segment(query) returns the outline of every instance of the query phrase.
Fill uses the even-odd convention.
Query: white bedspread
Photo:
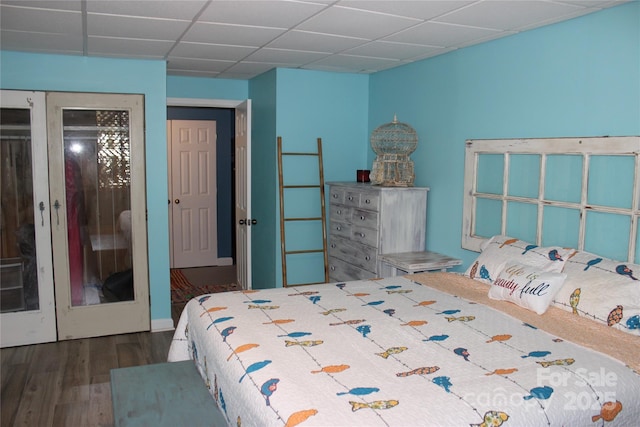
[[[230,425],[257,426],[414,426],[425,425],[462,426],[623,425],[636,425],[640,417],[640,375],[611,357],[563,340],[491,308],[432,289],[400,276],[388,279],[206,295],[190,300],[181,316],[169,353],[169,361],[194,359],[206,383]]]

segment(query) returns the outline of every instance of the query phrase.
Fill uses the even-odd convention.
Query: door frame
[[[236,110],[244,105],[246,105],[247,99],[241,100],[210,99],[194,98],[178,98],[168,97],[166,101],[167,107],[193,107],[216,108],[224,108]],[[247,261],[251,259],[250,253],[248,255],[248,259],[241,265],[245,265],[248,270],[246,277],[251,277],[251,265]],[[235,221],[236,229],[236,233],[239,226],[237,220]],[[238,260],[236,260],[236,266],[239,265]],[[168,217],[170,223],[172,218]],[[169,210],[169,215],[171,215],[171,210]],[[248,212],[250,218],[251,212]]]

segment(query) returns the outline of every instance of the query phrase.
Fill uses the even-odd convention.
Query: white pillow
[[[541,271],[562,272],[566,258],[574,251],[572,249],[564,248],[558,246],[542,247],[517,239],[506,236],[498,235],[491,238],[474,263],[470,265],[465,274],[473,279],[488,283],[492,283],[508,262],[512,261],[536,267]]]
[[[552,303],[556,306],[578,315],[637,336],[640,336],[640,265],[609,259],[584,251],[576,251],[574,255],[569,256],[563,271],[567,276],[564,287],[555,297]]]
[[[490,288],[488,296],[492,299],[509,301],[529,310],[533,311],[540,315],[544,314],[553,299],[563,286],[566,278],[566,274],[560,273],[541,271],[538,268],[515,262],[509,262],[496,278]]]

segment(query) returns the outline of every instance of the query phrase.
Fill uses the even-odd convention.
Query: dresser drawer
[[[365,227],[376,229],[378,229],[378,213],[374,211],[370,211],[362,209],[353,209],[351,215],[350,221],[354,226]]]
[[[334,237],[328,248],[328,255],[339,259],[375,274],[377,265],[377,249],[373,247],[350,240],[347,238]]]
[[[330,198],[330,203],[336,203],[343,204],[345,199],[345,191],[344,189],[340,187],[336,187],[332,186],[331,188],[330,186],[330,193],[329,200]]]
[[[352,209],[344,205],[335,204],[331,201],[329,209],[329,217],[331,220],[346,221],[346,222],[351,221]]]
[[[372,247],[377,251],[378,243],[378,230],[369,228],[361,227],[355,225],[351,226],[350,235],[353,241],[367,245]]]
[[[357,267],[334,257],[329,257],[329,278],[331,282],[350,281],[355,280],[368,279],[376,277],[374,273]]]
[[[343,237],[347,239],[351,238],[352,231],[352,227],[349,223],[340,221],[330,220],[330,232],[332,237],[338,236]]]

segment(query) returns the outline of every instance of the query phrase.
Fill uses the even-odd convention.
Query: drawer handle
[[[342,227],[338,226],[337,225],[336,230],[341,231],[342,229]]]
[[[365,234],[361,232],[357,234],[361,235],[359,236],[363,238],[365,237]]]
[[[334,248],[337,246],[334,244],[329,245],[332,247],[330,248]]]
[[[366,204],[370,204],[370,202],[371,204],[370,199],[366,199],[365,202]]]
[[[334,198],[338,198],[338,195],[336,194],[332,194],[333,199]]]
[[[342,213],[341,209],[338,209],[337,211],[337,215],[338,213],[339,215]]]
[[[364,221],[366,218],[365,216],[360,216],[360,219]]]
[[[365,256],[365,260],[368,261],[370,260],[370,256]]]
[[[335,271],[335,267],[333,266],[332,266],[329,268],[333,271]]]
[[[353,196],[349,196],[348,199],[351,201],[353,201]]]

